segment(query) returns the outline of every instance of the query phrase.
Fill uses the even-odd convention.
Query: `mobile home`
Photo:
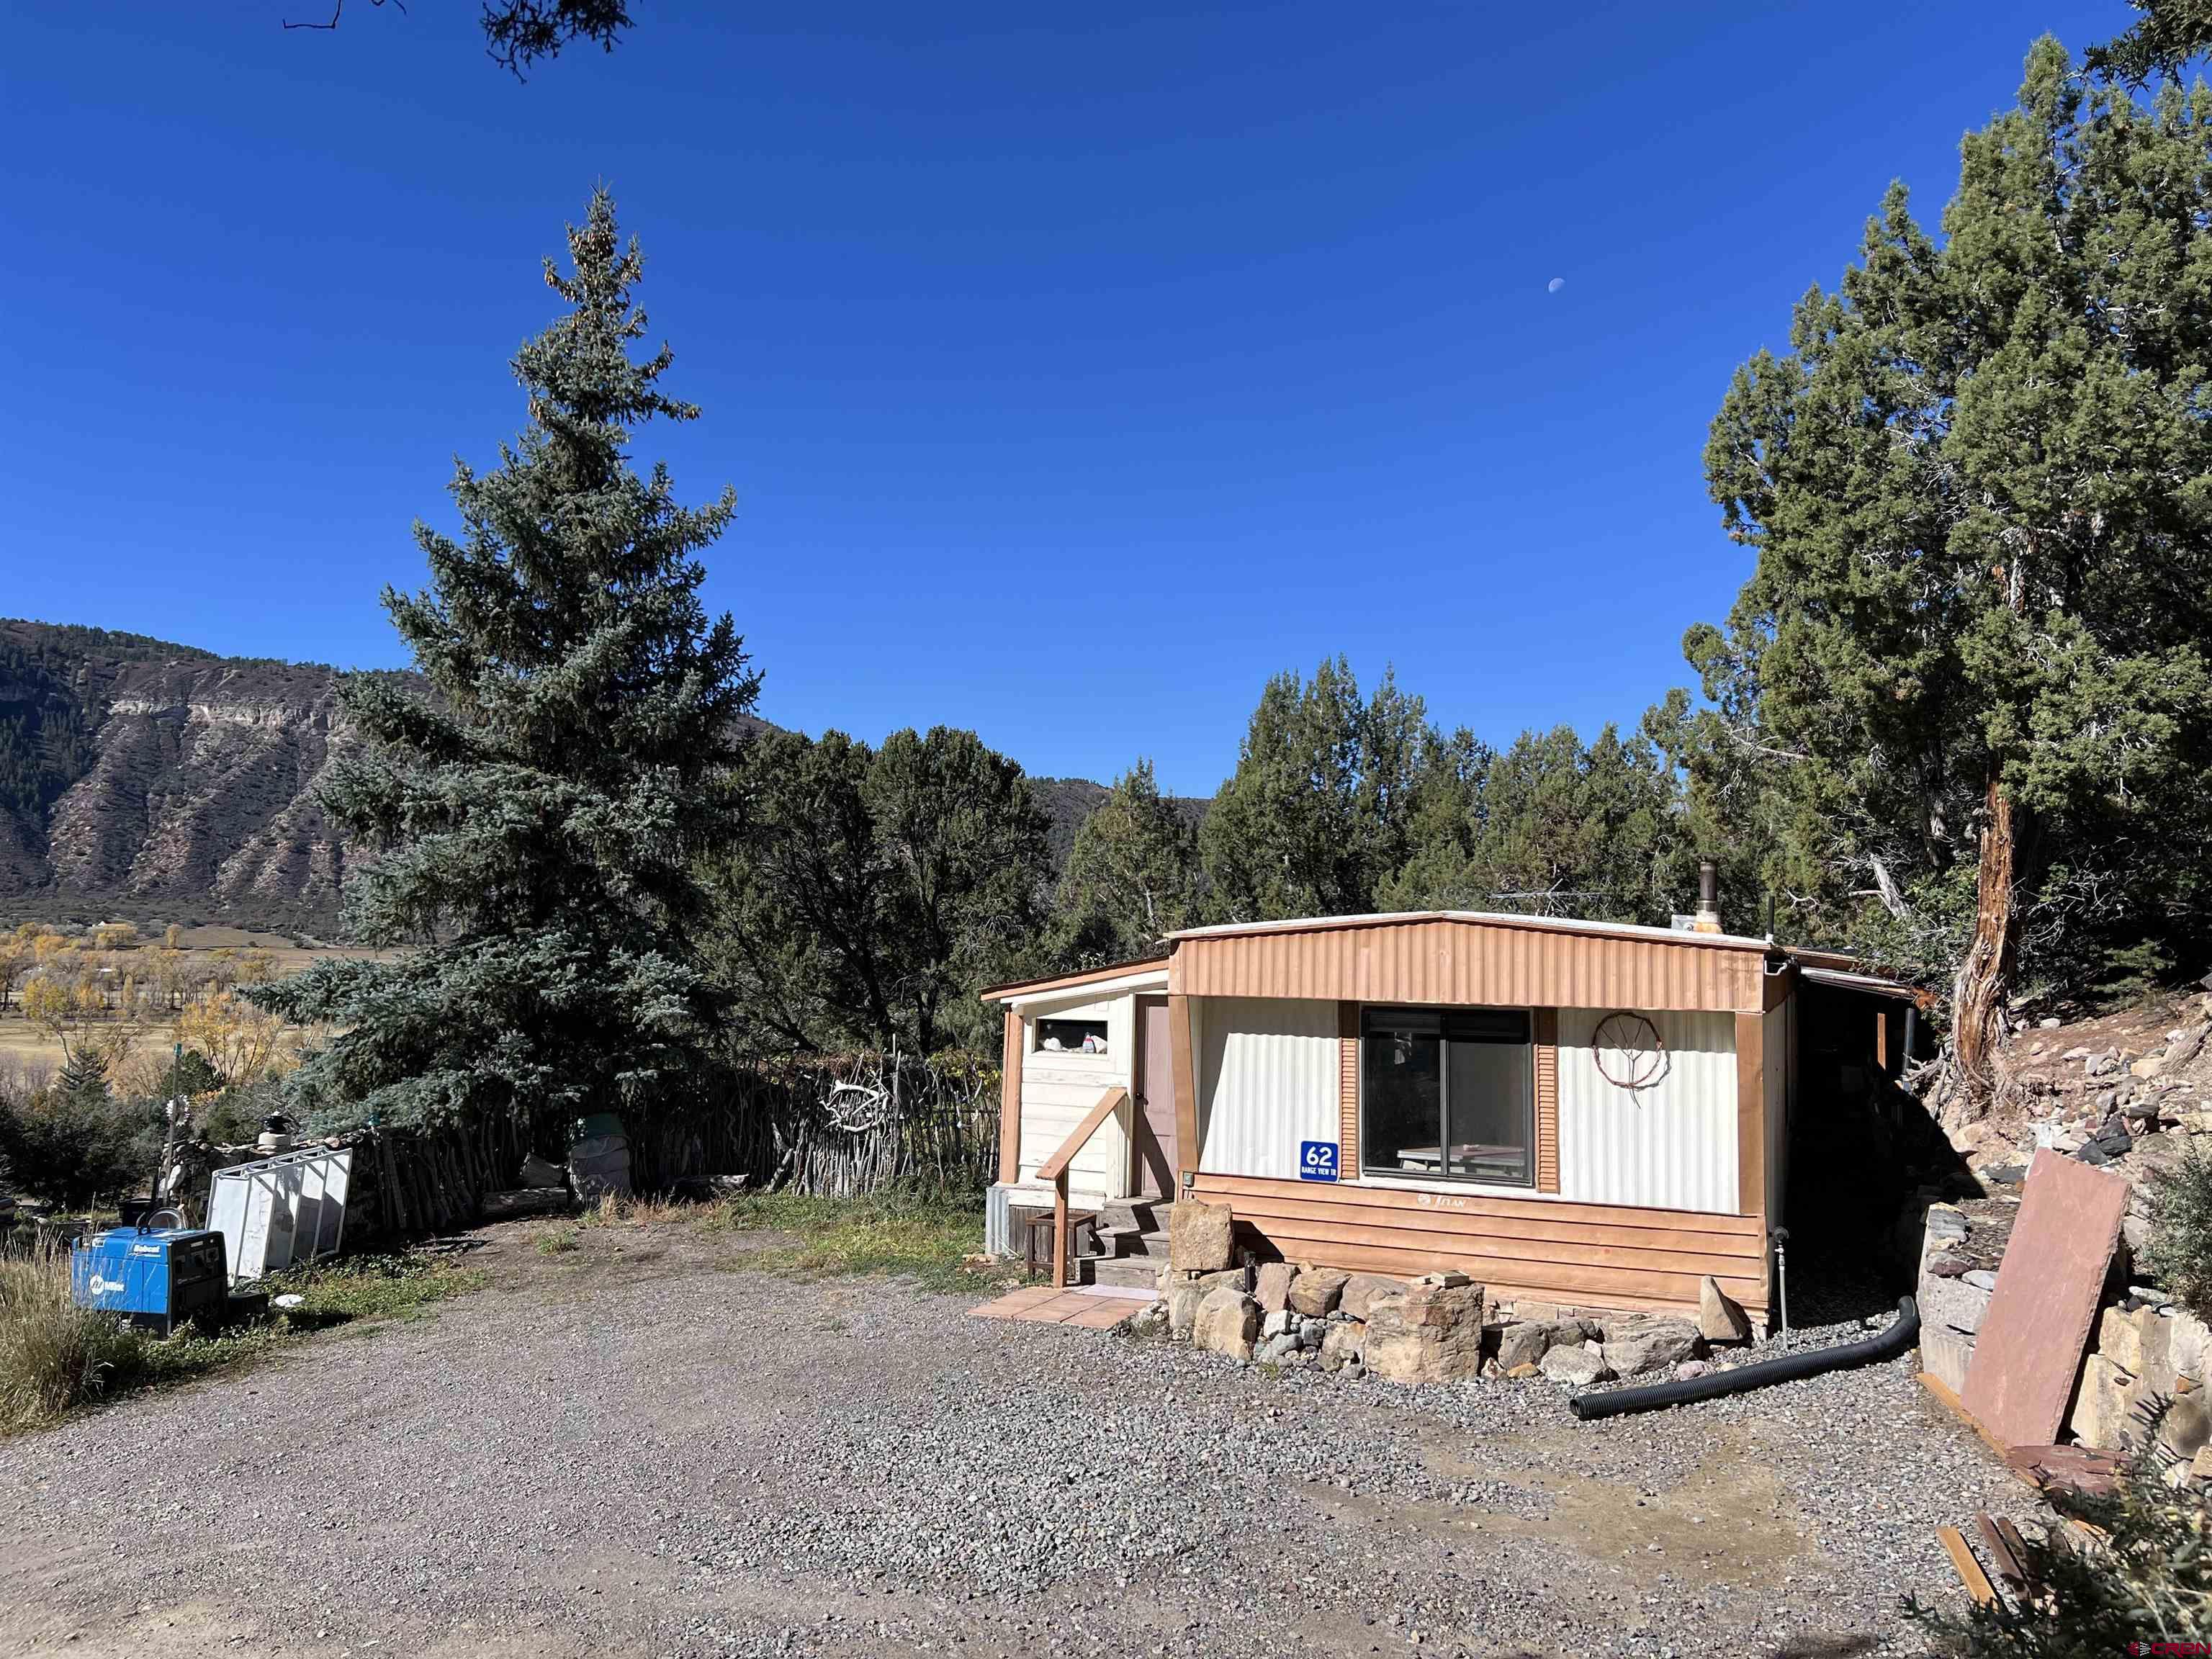
[[[1079,1211],[1140,1205],[1149,1215],[1186,1194],[1231,1206],[1239,1239],[1261,1255],[1405,1278],[1447,1268],[1472,1274],[1499,1297],[1582,1307],[1694,1310],[1707,1275],[1763,1325],[1772,1299],[1772,1235],[1784,1221],[1799,993],[1810,972],[1879,999],[1904,988],[1802,962],[1769,939],[1698,931],[1478,913],[1432,912],[1319,918],[1198,928],[1170,936],[1165,958],[987,991],[1006,1016],[1001,1148],[987,1245],[1018,1255],[1025,1221],[1052,1208],[1059,1165]]]

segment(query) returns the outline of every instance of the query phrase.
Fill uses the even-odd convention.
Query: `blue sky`
[[[333,34],[280,29],[328,0],[233,0],[222,6],[14,7],[0,26],[0,125],[10,157],[0,427],[0,614],[102,624],[233,653],[377,665],[403,660],[374,594],[422,580],[410,521],[448,522],[452,457],[488,465],[524,416],[506,361],[554,308],[536,268],[603,179],[647,250],[646,304],[703,420],[643,437],[692,500],[734,484],[741,515],[710,560],[709,604],[733,611],[766,678],[760,713],[805,731],[966,725],[1037,774],[1109,777],[1144,753],[1176,791],[1216,787],[1266,676],[1345,651],[1365,684],[1391,664],[1438,719],[1503,742],[1527,726],[1628,720],[1686,673],[1682,629],[1725,612],[1748,561],[1720,534],[1698,463],[1706,427],[1735,364],[1784,337],[1790,303],[1812,283],[1833,283],[1888,179],[1902,176],[1930,222],[1954,182],[1958,138],[2010,102],[2030,40],[2047,28],[2075,50],[2126,26],[2124,3],[2021,4],[1124,7],[1064,27],[1033,5],[634,6],[639,27],[613,57],[577,51],[519,85],[483,57],[472,0],[349,10]]]

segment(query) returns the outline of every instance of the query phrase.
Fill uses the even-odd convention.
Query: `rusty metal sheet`
[[[1997,1283],[1968,1366],[1962,1403],[1995,1441],[2008,1447],[2051,1445],[2061,1427],[2117,1245],[2130,1191],[2127,1179],[2047,1149],[2038,1152],[2030,1168],[2021,1211],[2000,1266]]]

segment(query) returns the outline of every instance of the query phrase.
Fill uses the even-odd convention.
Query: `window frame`
[[[1443,1006],[1402,1004],[1362,1004],[1359,1010],[1358,1082],[1359,1178],[1412,1183],[1440,1183],[1456,1188],[1497,1188],[1515,1193],[1534,1193],[1540,1178],[1536,1022],[1534,1007],[1474,1005]],[[1379,1165],[1370,1162],[1373,1143],[1369,1131],[1368,1060],[1371,1022],[1377,1018],[1407,1018],[1431,1026],[1438,1043],[1437,1125],[1439,1147],[1449,1146],[1450,1029],[1454,1015],[1517,1013],[1522,1020],[1525,1091],[1522,1104],[1527,1176],[1522,1180],[1449,1173],[1445,1158],[1437,1171],[1424,1171]]]
[[[1073,1016],[1058,1013],[1039,1013],[1028,1020],[1030,1045],[1026,1053],[1048,1064],[1072,1059],[1085,1062],[1104,1062],[1114,1059],[1110,1018],[1096,1018],[1087,1015]],[[1098,1025],[1107,1046],[1103,1049],[1087,1052],[1079,1048],[1047,1048],[1044,1045],[1044,1025],[1048,1023],[1057,1024]]]

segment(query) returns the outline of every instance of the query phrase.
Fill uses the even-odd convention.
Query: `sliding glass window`
[[[1533,1070],[1529,1015],[1519,1010],[1369,1009],[1362,1020],[1362,1168],[1368,1172],[1437,1177],[1500,1184],[1533,1185]]]

